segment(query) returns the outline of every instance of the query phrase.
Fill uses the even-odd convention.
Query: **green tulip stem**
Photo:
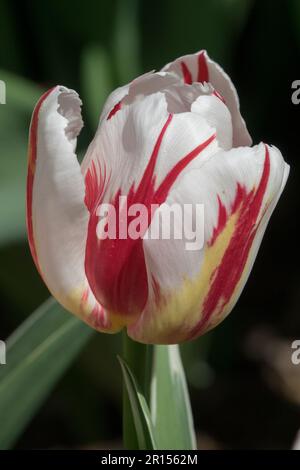
[[[151,375],[152,369],[153,346],[138,343],[129,338],[125,330],[123,333],[123,357],[129,366],[136,379],[140,389],[149,404]],[[124,448],[128,450],[135,450],[139,448],[130,402],[125,384],[123,384],[123,438]]]

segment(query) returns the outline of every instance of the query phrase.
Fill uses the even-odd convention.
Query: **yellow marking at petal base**
[[[92,309],[90,303],[86,302],[82,303],[82,296],[86,287],[83,285],[81,286],[75,287],[67,293],[63,291],[57,292],[52,292],[53,297],[55,297],[58,302],[67,310],[77,316],[81,318],[86,317],[91,314]]]
[[[253,259],[254,242],[255,236],[249,251],[247,260],[245,264],[244,269],[240,278],[235,287],[229,302],[225,305],[220,313],[215,314],[211,316],[209,324],[207,326],[205,331],[208,331],[218,325],[222,321],[226,318],[226,317],[231,311],[236,303],[241,292],[246,282],[254,261],[255,255]],[[270,196],[269,197],[262,207],[260,214],[256,222],[256,228],[258,228],[262,221],[272,201],[276,196],[275,192],[274,195]]]
[[[165,292],[159,306],[153,311],[154,300],[149,303],[149,311],[145,310],[145,316],[141,326],[137,325],[137,336],[141,341],[150,342],[154,340],[158,343],[180,342],[186,340],[189,332],[201,319],[201,315],[203,308],[203,303],[213,281],[216,270],[220,263],[234,233],[236,224],[239,217],[239,210],[228,219],[225,227],[216,239],[213,245],[205,248],[204,256],[200,271],[197,277],[193,279],[186,278],[183,283],[181,288],[169,292]],[[219,309],[223,299],[219,299],[219,304],[211,317],[212,320]],[[218,323],[222,320],[223,316],[229,310],[226,305],[222,312],[222,318],[218,318]]]
[[[137,318],[137,316],[133,316],[123,315],[109,311],[108,313],[108,317],[110,322],[109,332],[115,333],[121,330],[125,327],[129,326],[135,322]]]
[[[84,302],[82,299],[87,287],[86,285],[73,289],[68,295],[62,294],[53,294],[56,299],[63,305],[65,309],[71,312],[90,326],[100,332],[111,333],[116,333],[136,321],[136,316],[126,316],[110,311],[105,311],[105,316],[107,320],[107,326],[100,327],[93,324],[93,310],[95,306],[95,303],[90,301],[88,296]]]

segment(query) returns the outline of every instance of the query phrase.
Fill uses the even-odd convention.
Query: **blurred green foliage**
[[[299,166],[298,157],[299,109],[291,104],[291,82],[299,77],[300,23],[300,9],[298,0],[191,0],[187,2],[176,0],[122,0],[73,2],[26,0],[22,2],[0,0],[0,79],[7,83],[7,105],[0,105],[0,338],[5,339],[49,294],[35,270],[25,238],[24,202],[27,155],[27,137],[31,112],[42,91],[58,83],[77,90],[82,98],[85,126],[79,141],[79,154],[83,153],[93,135],[105,97],[112,89],[125,83],[140,73],[159,68],[177,56],[205,48],[232,76],[240,95],[242,111],[255,142],[263,139],[277,145],[292,165],[292,172],[284,198],[280,203],[245,291],[230,318],[212,333],[183,347],[183,356],[192,395],[192,403],[197,431],[214,439],[212,446],[231,447],[289,447],[300,424],[300,413],[296,401],[287,400],[278,389],[274,389],[261,373],[264,368],[246,355],[246,345],[249,334],[261,325],[266,325],[280,336],[296,338],[300,336],[299,303],[299,270],[291,248],[298,245],[295,214],[299,208],[298,185]],[[118,445],[121,434],[121,377],[115,355],[120,351],[120,337],[96,334],[57,386],[16,446],[22,448],[64,446]]]
[[[95,332],[86,325],[66,312],[52,299],[48,300],[11,335],[7,343],[7,366],[0,369],[0,413],[2,425],[0,431],[0,449],[10,448],[51,391],[56,382],[88,340]]]

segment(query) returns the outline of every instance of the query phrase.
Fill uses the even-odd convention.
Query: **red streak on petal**
[[[170,171],[165,178],[157,190],[155,194],[155,198],[157,203],[161,204],[164,202],[172,186],[176,180],[178,176],[191,161],[196,157],[216,138],[216,134],[212,134],[206,141],[202,143],[194,149],[177,163]]]
[[[153,177],[156,163],[160,147],[161,147],[162,141],[166,131],[171,122],[173,115],[169,113],[169,115],[156,142],[149,162],[142,178],[136,192],[136,199],[139,203],[145,198],[147,194],[152,196],[150,199],[152,200],[154,190],[154,179]]]
[[[106,329],[108,326],[104,313],[104,309],[100,306],[96,304],[87,320],[93,328],[98,329]]]
[[[215,241],[218,236],[223,230],[226,224],[227,220],[227,213],[226,208],[223,204],[219,196],[218,195],[219,212],[218,217],[218,221],[217,225],[214,229],[212,237],[208,244],[209,246],[213,245]]]
[[[244,187],[239,183],[238,182],[237,186],[235,198],[231,208],[231,214],[234,214],[238,210],[246,196],[246,191]]]
[[[204,52],[202,51],[198,56],[198,74],[197,81],[200,82],[209,82],[209,74],[208,67],[205,56]]]
[[[122,103],[120,100],[112,109],[108,115],[107,118],[107,120],[111,119],[121,108],[122,107]]]
[[[258,219],[269,178],[270,172],[270,160],[268,147],[265,145],[265,157],[264,166],[260,182],[256,190],[254,189],[248,193],[245,188],[238,184],[236,194],[235,200],[232,206],[231,215],[239,211],[239,215],[236,224],[234,233],[224,254],[221,262],[213,274],[213,279],[212,284],[204,302],[203,312],[201,320],[194,328],[191,333],[191,337],[195,337],[205,329],[212,314],[218,309],[219,314],[230,300],[234,292],[235,288],[243,273],[254,238],[261,219]]]
[[[181,61],[180,66],[181,64],[182,75],[183,73],[184,82],[185,84],[189,84],[189,85],[193,83],[192,76],[190,71],[188,67],[184,61]]]
[[[116,240],[108,238],[99,242],[96,233],[98,217],[94,210],[91,214],[88,230],[88,236],[86,248],[85,267],[88,279],[95,296],[107,309],[120,313],[132,314],[142,310],[147,300],[148,294],[148,283],[142,242],[141,238],[134,240],[127,236],[124,240],[118,236],[120,231],[119,221],[125,216],[119,206],[119,197],[122,193],[119,191],[112,202],[115,207],[118,216],[117,225],[117,236]],[[153,176],[156,162],[163,138],[167,129],[174,115],[170,114],[167,119],[156,141],[148,164],[139,185],[136,190],[132,187],[127,197],[127,206],[137,203],[143,203],[150,210],[150,206],[155,190],[154,186],[155,180]],[[132,220],[129,216],[126,229]],[[90,183],[91,188],[96,186]]]
[[[116,210],[117,218],[117,233],[116,239],[107,238],[99,241],[96,234],[98,219],[96,208],[91,213],[88,230],[88,235],[86,248],[85,269],[91,288],[97,300],[108,310],[127,315],[138,314],[143,310],[148,298],[148,278],[144,255],[142,236],[135,240],[128,236],[122,239],[119,221],[127,217],[126,232],[133,218],[124,213],[128,210],[119,206],[119,197],[121,193],[120,189],[112,201]],[[155,167],[162,142],[166,132],[174,116],[170,114],[167,119],[156,141],[148,163],[140,182],[136,189],[132,186],[127,196],[127,207],[139,203],[144,205],[147,209],[148,216],[145,225],[145,230],[150,224],[155,211],[151,211],[151,204],[162,204],[165,200],[176,179],[186,166],[207,147],[216,136],[211,136],[178,162],[169,172],[158,188],[155,190]],[[155,295],[159,294],[159,285],[152,279]]]
[[[153,275],[152,276],[152,286],[155,302],[157,306],[159,305],[161,298],[161,291],[159,283],[158,283]]]
[[[85,203],[87,207],[90,212],[94,210],[94,208],[98,206],[101,200],[106,182],[106,170],[102,171],[98,163],[98,171],[94,160],[91,165],[87,171],[85,177]]]
[[[81,296],[80,303],[80,310],[83,311],[86,303],[87,303],[89,295],[89,287],[85,288]]]
[[[41,275],[41,271],[39,265],[36,249],[34,238],[33,227],[32,212],[33,192],[33,188],[35,169],[37,157],[38,124],[39,114],[42,105],[45,100],[55,88],[52,88],[42,95],[42,96],[39,100],[34,110],[31,122],[29,136],[28,164],[26,199],[27,199],[26,206],[26,218],[28,237],[29,244],[32,256],[35,263]]]
[[[216,90],[214,90],[212,94],[218,98],[225,104],[226,104],[225,98]]]

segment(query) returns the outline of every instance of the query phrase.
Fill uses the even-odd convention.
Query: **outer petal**
[[[253,148],[240,148],[225,152],[220,152],[204,162],[201,168],[193,170],[178,181],[166,202],[170,204],[175,202],[179,203],[204,204],[205,218],[205,243],[203,249],[198,251],[186,251],[185,245],[186,240],[162,240],[144,239],[144,245],[150,289],[148,302],[143,313],[138,322],[130,326],[128,331],[130,336],[139,341],[149,343],[175,343],[190,339],[202,334],[220,322],[231,310],[235,304],[249,275],[269,219],[283,189],[288,175],[288,167],[277,149],[261,144]],[[159,210],[151,225],[158,224]]]
[[[194,82],[210,82],[224,99],[232,115],[233,129],[233,145],[234,147],[251,145],[252,141],[240,112],[239,107],[239,99],[235,88],[229,77],[219,65],[210,59],[205,49],[194,54],[183,56],[166,65],[162,70],[173,72],[180,76],[184,82],[190,84]]]
[[[27,216],[28,236],[33,257],[41,275],[52,294],[66,309],[81,317],[86,322],[98,329],[105,330],[111,326],[102,307],[96,301],[88,285],[84,269],[84,255],[88,218],[88,212],[84,203],[85,187],[79,164],[75,154],[76,138],[82,127],[80,108],[81,103],[77,93],[61,86],[57,86],[42,96],[33,113],[30,132],[28,177],[27,184]]]

